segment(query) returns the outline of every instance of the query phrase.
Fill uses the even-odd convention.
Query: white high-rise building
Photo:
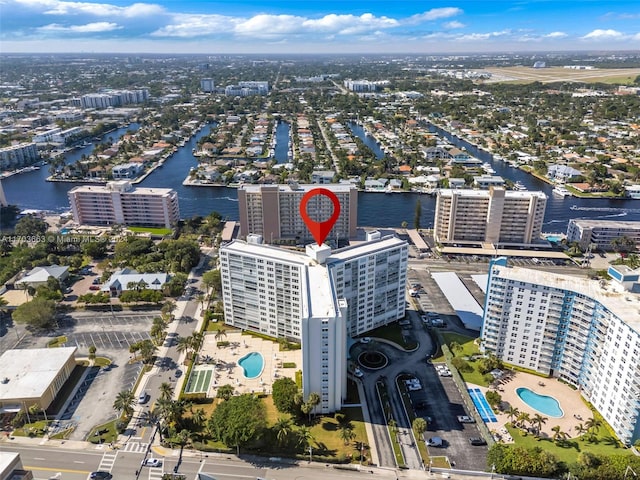
[[[179,221],[179,210],[177,192],[171,189],[163,188],[133,188],[130,182],[124,180],[108,182],[106,186],[83,185],[71,189],[68,194],[74,221],[79,224],[94,225],[113,225],[117,224],[126,225],[172,228]]]
[[[220,248],[220,256],[225,322],[238,328],[259,332],[276,338],[284,337],[301,342],[303,361],[303,392],[306,398],[311,392],[318,392],[321,397],[320,411],[326,413],[340,409],[346,395],[347,355],[347,338],[403,318],[405,311],[405,289],[408,247],[405,241],[389,236],[332,252],[328,246],[308,245],[306,254],[256,243],[236,240]]]
[[[300,204],[304,195],[309,191],[320,187],[313,184],[293,184],[287,185],[241,185],[238,189],[238,195],[240,219],[240,236],[244,237],[250,234],[261,235],[266,243],[272,243],[282,241],[296,241],[296,243],[305,244],[314,240],[299,212]],[[357,189],[354,185],[330,184],[322,187],[334,193],[340,204],[340,214],[326,240],[339,241],[357,237]],[[327,196],[317,195],[309,200],[306,207],[309,217],[319,222],[330,218],[333,212],[333,204]]]
[[[500,187],[492,187],[488,190],[459,190],[443,189],[438,191],[434,223],[434,237],[437,242],[443,244],[459,244],[528,245],[540,240],[547,198],[543,192],[530,192],[508,191]]]
[[[582,395],[595,407],[625,444],[631,444],[640,436],[640,296],[633,292],[639,288],[640,271],[627,271],[625,267],[611,267],[609,272],[614,281],[610,283],[516,267],[506,267],[506,258],[498,258],[490,264],[482,335],[484,351],[489,351],[505,362],[559,378],[579,388]]]

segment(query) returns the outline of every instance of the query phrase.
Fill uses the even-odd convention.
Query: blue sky
[[[454,1],[391,0],[311,1],[258,0],[198,1],[166,0],[137,2],[118,0],[95,1],[27,0],[0,0],[0,52],[112,52],[135,53],[439,53],[568,50],[640,50],[640,0],[526,0],[518,1],[474,0]]]

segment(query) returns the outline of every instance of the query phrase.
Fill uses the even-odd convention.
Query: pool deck
[[[302,355],[301,350],[281,351],[278,343],[247,335],[243,335],[238,331],[227,331],[227,336],[219,339],[230,343],[229,347],[222,347],[218,348],[214,333],[209,333],[205,336],[202,348],[200,352],[200,357],[208,355],[217,361],[216,371],[207,395],[215,398],[217,391],[217,387],[227,384],[234,386],[237,394],[262,392],[271,393],[272,382],[278,378],[285,377],[295,379],[295,372],[302,369]],[[245,378],[243,369],[236,362],[250,352],[257,352],[261,354],[264,360],[264,366],[261,374],[253,379]],[[292,362],[296,364],[296,368],[282,368],[282,363]]]
[[[509,379],[504,380],[497,388],[507,409],[509,405],[516,407],[520,412],[526,412],[532,417],[537,413],[548,418],[546,424],[542,425],[541,431],[543,436],[551,437],[554,432],[550,429],[557,425],[572,438],[578,436],[575,426],[591,418],[592,413],[583,401],[579,392],[553,378],[544,378],[521,372],[514,372]],[[549,417],[535,410],[522,401],[516,393],[516,388],[525,387],[540,395],[553,396],[560,404],[565,416],[559,418]],[[498,423],[487,423],[490,430],[495,431],[508,442],[509,435],[505,435],[504,427],[509,421],[507,415],[494,410]],[[484,394],[489,388],[467,383],[468,388],[476,387],[481,389]]]

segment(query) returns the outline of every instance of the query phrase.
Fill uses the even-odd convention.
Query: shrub
[[[296,368],[296,363],[294,362],[284,362],[282,365],[283,368]]]

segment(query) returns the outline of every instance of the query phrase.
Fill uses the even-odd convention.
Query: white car
[[[361,344],[362,343],[365,344],[370,343],[371,339],[370,337],[364,337],[359,340]]]
[[[149,458],[147,459],[142,461],[142,466],[157,467],[163,466],[162,465],[162,460],[155,458]]]
[[[422,386],[419,384],[411,384],[407,386],[407,389],[410,391],[418,391],[422,389]]]
[[[359,378],[360,378],[364,375],[362,371],[358,368],[355,368],[354,373],[355,376]]]

